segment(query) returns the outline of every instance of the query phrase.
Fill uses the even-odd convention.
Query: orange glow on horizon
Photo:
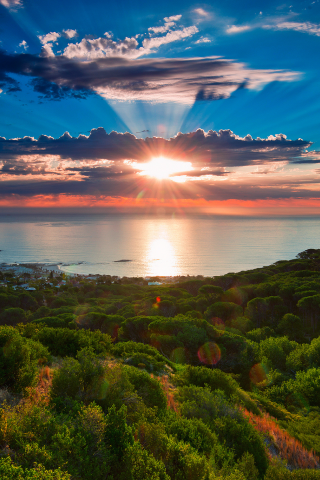
[[[155,198],[145,198],[139,194],[137,198],[85,195],[71,195],[62,194],[58,195],[39,195],[31,197],[25,197],[17,195],[10,196],[0,199],[0,208],[56,208],[60,209],[73,208],[94,208],[119,211],[128,213],[132,212],[153,213],[169,213],[173,210],[181,213],[185,212],[188,213],[218,215],[246,215],[250,216],[261,215],[291,215],[295,216],[302,215],[320,215],[320,199],[315,198],[305,199],[292,199],[242,200],[237,200],[233,199],[223,200],[205,200],[204,198],[192,199],[185,199],[171,198],[167,199]]]

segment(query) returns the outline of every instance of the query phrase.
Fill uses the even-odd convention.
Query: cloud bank
[[[311,146],[311,142],[300,139],[294,140],[288,140],[284,134],[270,135],[267,139],[255,138],[250,135],[239,137],[230,130],[222,130],[218,132],[211,130],[207,132],[201,129],[190,133],[180,133],[169,139],[154,137],[141,139],[130,133],[106,132],[102,127],[92,130],[89,136],[81,135],[72,138],[67,131],[58,139],[43,135],[37,140],[31,137],[27,137],[15,139],[6,139],[0,136],[0,158],[7,159],[30,155],[57,155],[61,158],[75,160],[94,160],[101,159],[113,161],[130,160],[144,162],[149,160],[153,157],[163,156],[183,161],[187,158],[194,163],[214,163],[215,166],[226,167],[263,164],[267,162],[298,162],[303,162],[303,155],[306,149]],[[308,157],[305,162],[313,161]]]
[[[107,132],[102,128],[92,130],[89,136],[72,137],[67,133],[56,139],[43,135],[36,140],[30,137],[11,139],[0,138],[0,205],[18,202],[38,203],[49,195],[53,202],[67,201],[68,198],[78,199],[80,203],[112,202],[113,206],[142,197],[160,205],[164,198],[174,206],[178,200],[200,203],[216,201],[227,202],[231,199],[238,201],[249,201],[277,199],[301,199],[320,198],[320,178],[312,168],[320,159],[319,152],[306,152],[311,142],[300,139],[290,140],[283,134],[271,135],[266,139],[238,136],[230,130],[208,131],[199,130],[184,134],[180,133],[169,139],[158,137],[140,139],[129,133]],[[181,163],[181,171],[172,174],[172,178],[160,181],[147,175],[142,175],[145,162],[160,156],[179,161],[187,161],[192,163],[193,170],[183,171],[185,163]]]
[[[174,102],[191,104],[196,100],[214,100],[228,97],[239,88],[260,88],[267,83],[275,81],[293,81],[299,79],[299,73],[285,70],[274,70],[250,69],[246,65],[219,57],[191,58],[173,58],[167,59],[157,58],[133,59],[121,57],[98,58],[88,61],[81,61],[63,56],[50,56],[40,57],[28,54],[8,54],[2,51],[0,55],[0,88],[19,88],[17,81],[9,75],[16,74],[27,76],[34,80],[32,85],[35,90],[40,92],[47,98],[59,99],[59,89],[63,90],[61,98],[67,94],[85,96],[85,92],[94,92],[107,99],[128,100],[140,100],[156,102]],[[150,38],[148,44],[151,49],[157,38]],[[131,41],[120,48],[131,48]],[[161,37],[163,41],[167,37]]]

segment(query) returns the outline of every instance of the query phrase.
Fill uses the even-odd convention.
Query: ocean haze
[[[61,264],[60,268],[67,273],[90,274],[105,274],[122,276],[191,275],[199,275],[212,276],[260,267],[282,260],[292,259],[300,252],[308,248],[320,248],[320,217],[280,217],[274,218],[236,217],[153,217],[120,215],[0,215],[0,263],[34,263]]]

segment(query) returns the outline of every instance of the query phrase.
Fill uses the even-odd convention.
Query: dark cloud
[[[9,76],[4,72],[1,72],[1,69],[0,72],[0,88],[4,90],[8,93],[13,93],[21,90],[17,81]]]
[[[135,198],[143,189],[145,198],[180,199],[196,199],[203,198],[207,200],[254,200],[279,199],[296,198],[294,199],[320,198],[320,188],[316,191],[308,189],[305,185],[300,185],[287,183],[270,185],[246,182],[242,184],[236,183],[231,180],[218,181],[214,183],[210,182],[196,182],[176,183],[166,179],[161,182],[151,178],[134,175],[126,175],[115,178],[90,178],[80,181],[71,179],[67,181],[59,180],[45,180],[40,181],[31,180],[27,181],[19,180],[1,181],[1,187],[0,198],[16,195],[23,197],[32,197],[36,195],[57,195],[61,194],[76,195],[110,196],[116,198],[125,197]]]
[[[47,98],[52,94],[55,99],[59,98],[59,93],[43,81],[58,85],[62,89],[67,88],[75,91],[82,95],[87,91],[93,91],[109,99],[141,100],[161,102],[169,102],[192,103],[196,100],[213,100],[230,97],[231,93],[240,88],[252,88],[261,87],[267,83],[274,81],[294,81],[300,75],[296,72],[281,70],[266,70],[250,69],[243,64],[217,57],[195,58],[173,58],[169,59],[157,58],[136,59],[121,57],[98,58],[88,61],[67,58],[66,56],[39,56],[28,54],[7,54],[3,50],[0,54],[0,75],[15,74],[24,75],[38,79],[32,86],[38,91],[43,90]]]
[[[306,149],[310,146],[311,142],[300,139],[296,140],[289,140],[282,134],[271,136],[267,139],[254,139],[249,135],[242,137],[237,136],[230,130],[211,131],[205,132],[200,129],[195,132],[183,134],[179,133],[174,137],[167,139],[156,137],[140,139],[129,133],[121,133],[113,132],[109,134],[102,128],[92,130],[89,136],[71,137],[67,132],[57,139],[43,135],[37,140],[29,137],[7,140],[0,137],[0,158],[9,159],[20,156],[31,155],[53,155],[74,160],[95,160],[104,159],[114,161],[120,161],[126,159],[141,162],[147,161],[154,157],[164,156],[178,160],[187,160],[196,163],[213,167],[229,167],[265,164],[271,162],[284,161],[305,163],[301,157]],[[308,163],[311,157],[306,157]]]
[[[221,169],[196,169],[184,172],[179,172],[172,175],[173,176],[177,176],[198,177],[209,176],[207,175],[214,176],[227,176],[235,172],[227,171],[223,168],[219,168]]]
[[[80,89],[74,90],[69,87],[65,86],[61,86],[52,82],[50,82],[42,78],[36,78],[31,80],[30,84],[33,88],[33,90],[41,95],[45,98],[51,100],[61,100],[69,97],[80,99],[85,99],[89,95],[94,93],[87,89]]]

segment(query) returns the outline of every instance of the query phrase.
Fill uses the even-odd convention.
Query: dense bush
[[[5,385],[14,388],[15,391],[20,392],[35,383],[37,378],[38,365],[46,363],[50,356],[48,349],[39,342],[30,339],[24,338],[15,330],[11,327],[0,327],[0,386]]]
[[[35,332],[33,339],[37,340],[47,347],[51,354],[57,356],[75,356],[80,349],[91,346],[96,353],[104,353],[110,350],[111,340],[110,336],[102,333],[98,330],[92,332],[88,330],[74,330],[63,328],[55,328],[45,327]]]

